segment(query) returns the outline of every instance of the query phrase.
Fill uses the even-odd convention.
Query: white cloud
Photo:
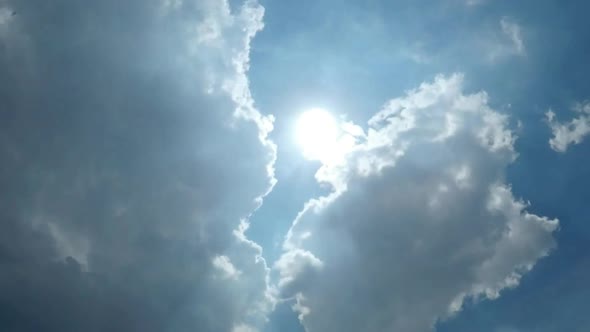
[[[331,184],[334,189],[333,194],[309,202],[293,223],[284,244],[285,253],[275,267],[279,271],[281,296],[297,300],[294,307],[308,332],[397,331],[419,332],[431,330],[436,321],[448,317],[460,309],[465,298],[496,298],[503,289],[517,286],[521,276],[532,268],[537,260],[546,255],[556,245],[551,233],[557,228],[557,221],[526,212],[527,204],[514,198],[509,185],[504,182],[505,169],[517,157],[513,145],[515,137],[507,127],[508,119],[488,106],[486,93],[465,94],[462,75],[453,75],[449,77],[439,76],[431,83],[425,83],[405,96],[391,100],[369,120],[366,136],[348,157],[346,165],[323,165],[317,175],[318,181]]]
[[[550,110],[546,114],[547,122],[551,129],[553,136],[549,141],[549,143],[552,149],[558,152],[563,152],[567,151],[568,147],[573,144],[580,144],[587,135],[590,134],[590,102],[576,104],[572,109],[580,115],[564,123],[558,121],[554,112]]]
[[[217,268],[221,273],[224,278],[239,279],[238,278],[242,272],[236,269],[234,265],[233,265],[228,257],[223,255],[214,257],[212,261],[213,266]]]
[[[429,64],[433,63],[435,56],[426,50],[426,44],[422,41],[414,41],[407,46],[400,49],[403,56],[409,59],[418,64]]]
[[[262,198],[273,187],[275,146],[267,137],[273,126],[273,118],[260,113],[253,105],[247,75],[251,39],[262,27],[263,8],[255,1],[248,0],[233,9],[226,0],[145,0],[87,2],[83,6],[61,1],[42,4],[34,0],[2,1],[16,16],[0,10],[0,116],[0,157],[2,161],[0,200],[0,216],[3,226],[0,236],[0,312],[18,312],[8,329],[56,331],[254,331],[263,325],[274,301],[261,248],[244,235],[250,214],[260,206]]]
[[[243,324],[239,324],[241,325],[237,325],[233,328],[232,332],[255,332],[258,330],[250,326]]]

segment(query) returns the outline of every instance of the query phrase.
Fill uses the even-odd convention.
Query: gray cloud
[[[261,324],[273,304],[260,248],[243,235],[249,215],[272,186],[275,147],[267,138],[273,118],[262,116],[253,106],[246,76],[250,40],[261,27],[263,10],[254,0],[232,9],[226,1],[106,0],[97,2],[13,0],[0,2],[0,217],[3,226],[0,235],[0,330],[14,331],[249,331]]]
[[[307,331],[363,331],[372,332],[393,331],[412,332],[429,331],[437,320],[448,318],[461,309],[464,299],[497,298],[503,289],[517,286],[522,275],[531,269],[539,258],[544,256],[556,245],[551,233],[557,228],[558,222],[526,212],[527,204],[514,198],[504,179],[505,168],[517,157],[513,145],[515,137],[507,127],[508,118],[488,107],[486,92],[467,94],[463,92],[462,75],[440,76],[431,83],[425,83],[405,96],[391,100],[369,122],[368,130],[342,165],[323,165],[317,174],[318,181],[333,185],[334,193],[309,202],[294,222],[284,243],[285,253],[276,265],[282,297],[296,300],[295,308]]]

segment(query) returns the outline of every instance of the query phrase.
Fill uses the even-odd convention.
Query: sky
[[[421,0],[369,1],[303,0],[102,0],[0,0],[0,331],[391,332],[524,332],[589,331],[590,321],[585,309],[589,295],[590,186],[590,63],[590,25],[585,1]]]

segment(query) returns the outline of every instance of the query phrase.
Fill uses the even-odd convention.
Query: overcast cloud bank
[[[261,256],[261,248],[244,236],[248,217],[273,185],[274,144],[267,139],[273,118],[261,115],[253,106],[246,75],[251,37],[262,28],[263,8],[255,1],[248,1],[233,8],[223,0],[39,1],[0,1],[0,177],[0,319],[6,331],[250,331],[263,324],[274,302],[267,280],[268,270]]]

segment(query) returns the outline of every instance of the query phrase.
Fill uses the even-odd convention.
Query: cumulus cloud
[[[250,40],[262,26],[263,8],[254,0],[232,8],[226,0],[149,0],[72,2],[66,1],[4,0],[0,2],[0,221],[0,331],[255,331],[263,322],[273,303],[267,270],[260,247],[246,238],[247,220],[273,185],[274,145],[267,138],[273,119],[255,110],[246,78]]]
[[[399,98],[391,100],[369,120],[367,129],[363,135],[355,135],[357,143],[344,162],[336,165],[323,165],[316,175],[318,181],[333,186],[332,194],[309,201],[295,220],[284,242],[284,254],[275,266],[279,274],[280,296],[296,301],[294,307],[307,331],[356,331],[379,332],[389,331],[418,332],[431,330],[437,320],[445,319],[461,309],[465,299],[497,298],[503,289],[518,286],[521,277],[556,245],[551,233],[558,227],[558,221],[527,212],[528,203],[515,198],[504,178],[505,168],[517,158],[513,145],[515,137],[508,127],[508,118],[489,107],[486,92],[468,94],[463,91],[463,77],[457,74],[448,77],[440,76]]]
[[[583,140],[590,132],[590,102],[576,104],[573,109],[578,115],[578,116],[565,123],[558,121],[554,112],[550,110],[546,114],[546,119],[548,124],[551,129],[553,136],[549,141],[549,143],[552,149],[558,152],[566,152],[569,146],[573,144],[580,144]]]

